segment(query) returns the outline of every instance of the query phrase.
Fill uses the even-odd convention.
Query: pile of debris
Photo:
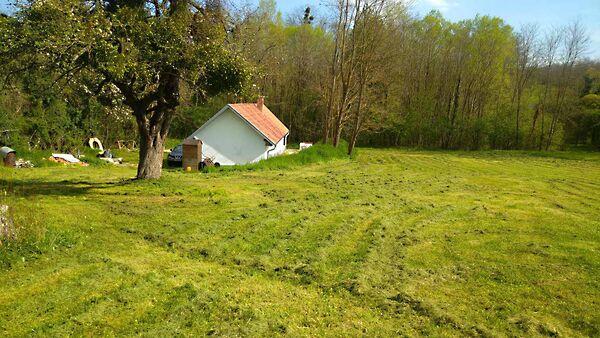
[[[124,163],[122,158],[115,158],[108,148],[107,150],[102,151],[101,153],[97,155],[97,159],[98,158],[108,163],[114,164],[115,165]]]
[[[34,166],[31,161],[27,161],[21,158],[17,159],[16,156],[17,155],[16,151],[8,147],[5,146],[0,148],[0,165],[3,165],[7,167],[18,168],[31,168]]]
[[[32,162],[21,158],[17,159],[17,151],[8,147],[4,146],[0,148],[0,166],[4,166],[16,168],[33,168],[34,166]],[[123,158],[118,158],[114,157],[110,150],[104,148],[100,140],[94,137],[89,139],[87,143],[91,149],[98,149],[99,153],[95,156],[99,159],[111,164],[118,165],[123,164]],[[76,156],[69,153],[53,153],[47,159],[52,162],[66,164],[72,164],[82,166],[88,166],[89,164],[80,160],[86,156],[84,155],[79,156],[79,151],[77,151],[78,155]]]
[[[110,149],[105,149],[99,139],[94,137],[89,139],[88,142],[89,147],[93,149],[97,149],[101,152],[96,157],[108,163],[114,164],[115,165],[124,163],[122,158],[115,158],[111,152]],[[119,143],[119,148],[121,148],[121,146]]]
[[[70,154],[56,154],[54,153],[47,159],[53,162],[61,163],[66,164],[76,164],[82,166],[87,166],[90,164],[81,161],[74,156]]]
[[[33,168],[34,166],[32,162],[28,160],[25,160],[21,158],[15,162],[15,167],[18,168]]]

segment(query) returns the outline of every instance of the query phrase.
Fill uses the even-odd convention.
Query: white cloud
[[[452,7],[456,6],[458,4],[454,1],[450,0],[423,0],[423,3],[424,2],[430,6],[443,12],[446,11]]]

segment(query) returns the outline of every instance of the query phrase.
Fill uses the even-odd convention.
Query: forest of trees
[[[481,16],[455,23],[445,20],[438,11],[419,18],[401,4],[379,0],[339,0],[331,6],[325,20],[311,19],[311,12],[283,20],[272,1],[262,1],[258,9],[248,13],[239,20],[233,35],[237,48],[258,70],[255,81],[273,109],[292,129],[292,138],[298,140],[327,140],[335,144],[341,135],[352,144],[357,137],[359,144],[375,146],[408,146],[453,149],[555,149],[570,145],[600,145],[600,62],[584,58],[590,40],[579,22],[545,32],[533,24],[513,29],[499,18]]]
[[[149,53],[143,64],[117,55],[109,57],[101,44],[94,45],[94,61],[84,60],[95,72],[81,70],[62,59],[73,58],[71,39],[95,41],[100,35],[85,35],[87,20],[79,27],[70,22],[64,27],[53,23],[52,40],[45,37],[48,27],[38,31],[24,23],[44,15],[32,9],[37,1],[31,1],[0,19],[0,85],[0,143],[14,146],[69,151],[79,147],[88,137],[98,137],[110,146],[120,142],[140,145],[140,119],[164,107],[168,122],[160,135],[170,132],[170,137],[183,138],[191,133],[227,102],[255,100],[258,95],[266,95],[266,104],[290,128],[292,141],[323,141],[338,145],[344,138],[351,153],[355,145],[380,146],[401,146],[450,149],[527,149],[544,150],[578,146],[600,149],[600,61],[586,58],[591,43],[587,33],[579,22],[544,31],[534,23],[512,28],[500,18],[483,16],[452,23],[435,10],[421,18],[401,2],[385,0],[335,0],[317,9],[301,9],[285,18],[277,12],[275,0],[261,0],[258,6],[244,6],[207,0],[183,22],[219,44],[201,45],[202,41],[187,41],[184,35],[165,34],[141,50]],[[178,93],[171,98],[159,97],[142,112],[135,113],[134,96],[129,97],[121,79],[128,75],[130,83],[138,81],[146,73],[147,88],[154,88],[162,95],[170,88]],[[194,73],[193,81],[160,82],[173,74],[164,68],[173,67],[181,76]],[[69,0],[83,12],[102,1]],[[117,7],[145,1],[107,1],[105,12],[111,13],[111,4]],[[161,20],[160,1],[147,1],[153,4],[154,18]],[[28,30],[29,40],[15,37],[15,27]],[[52,53],[60,55],[43,66],[39,61]],[[165,54],[148,52],[153,48],[163,48]],[[149,70],[159,62],[163,62],[155,74]],[[162,40],[173,45],[156,47]],[[194,64],[200,59],[204,60],[201,69]],[[142,11],[151,11],[150,6],[141,5]],[[197,13],[203,13],[204,19],[196,20]],[[118,53],[127,54],[119,44]],[[15,48],[24,52],[15,57]],[[138,39],[149,38],[141,32]]]

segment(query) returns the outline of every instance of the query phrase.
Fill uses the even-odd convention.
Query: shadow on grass
[[[46,181],[47,180],[14,180],[0,179],[0,192],[8,195],[24,197],[28,197],[44,195],[49,196],[80,196],[88,194],[91,189],[102,189],[129,185],[136,181],[135,179],[130,179],[111,182],[97,182],[78,180]]]

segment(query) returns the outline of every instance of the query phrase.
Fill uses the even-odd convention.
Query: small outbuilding
[[[188,138],[202,140],[202,155],[204,159],[211,159],[216,165],[231,165],[252,163],[283,154],[286,149],[289,130],[269,109],[264,103],[264,98],[260,97],[256,103],[229,104],[225,106]]]
[[[2,161],[4,166],[9,167],[16,167],[16,151],[10,148],[5,146],[0,148],[0,158]]]
[[[193,138],[189,138],[183,141],[182,148],[182,165],[185,171],[188,167],[192,171],[197,171],[202,160],[202,143],[200,140]]]

